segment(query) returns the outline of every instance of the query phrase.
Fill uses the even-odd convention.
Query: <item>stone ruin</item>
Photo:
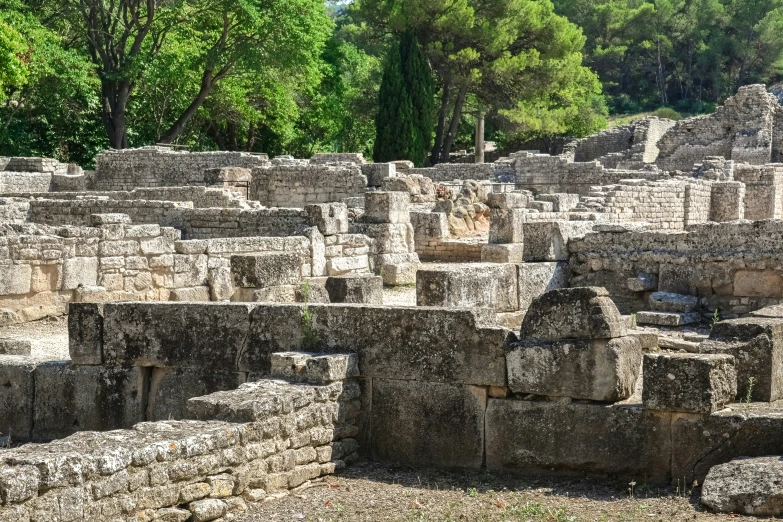
[[[783,198],[783,109],[762,85],[744,87],[713,114],[678,121],[648,118],[571,142],[560,157],[523,151],[489,164],[453,163],[419,170],[406,161],[370,164],[359,154],[317,154],[309,160],[230,152],[192,153],[157,147],[102,152],[93,172],[43,158],[0,158],[0,521],[220,520],[236,516],[250,504],[304,487],[360,458],[420,466],[520,472],[595,475],[648,484],[702,483],[702,504],[714,510],[764,516],[782,514],[783,436]],[[35,336],[2,334],[42,318],[67,315],[68,358],[39,350]]]

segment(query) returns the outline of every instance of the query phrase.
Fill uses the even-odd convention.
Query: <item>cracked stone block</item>
[[[526,341],[549,341],[569,339],[607,339],[624,336],[627,332],[625,321],[610,298],[606,289],[599,287],[578,287],[552,290],[545,293],[533,300],[524,319],[520,332],[520,339]]]
[[[649,304],[653,311],[671,313],[687,313],[696,310],[699,304],[698,298],[694,296],[665,292],[653,292],[649,297]]]
[[[326,280],[325,287],[329,295],[329,302],[334,303],[352,303],[375,304],[379,305],[383,303],[383,278],[380,276],[366,275],[358,275],[354,276],[331,276]]]
[[[642,397],[645,407],[656,410],[673,411],[692,413],[711,413],[722,409],[735,399],[737,388],[737,376],[733,356],[724,354],[652,353],[644,355],[643,372],[643,392]]]
[[[700,313],[695,312],[689,313],[655,312],[656,311],[641,311],[636,313],[636,320],[639,325],[644,324],[660,326],[682,326],[695,323],[700,322],[702,318]]]
[[[490,212],[489,243],[496,244],[523,243],[523,223],[527,210],[515,208],[506,209],[496,208],[492,208]]]
[[[783,515],[783,456],[766,456],[738,458],[711,468],[702,486],[701,503],[714,511],[766,517]]]
[[[506,355],[509,385],[514,392],[530,394],[613,402],[630,397],[634,390],[642,357],[640,344],[636,338],[628,336],[608,340],[604,339],[521,343],[512,346]]]
[[[267,253],[251,255],[231,255],[231,269],[236,286],[247,288],[262,288],[272,286],[298,284],[301,280],[301,259],[298,254],[288,253]]]

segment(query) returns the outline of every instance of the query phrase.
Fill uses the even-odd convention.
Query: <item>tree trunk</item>
[[[456,99],[454,109],[450,126],[442,147],[440,159],[441,162],[448,162],[450,153],[460,122],[464,103],[467,92],[467,86],[461,86]]]
[[[102,81],[102,96],[103,100],[102,117],[109,141],[111,147],[115,149],[123,149],[128,147],[126,123],[126,108],[130,90],[129,86],[122,84],[118,85],[110,81]]]
[[[206,70],[203,74],[200,89],[197,95],[191,103],[158,142],[164,144],[169,144],[176,140],[183,131],[188,122],[202,105],[210,93],[216,81],[212,70]]]
[[[443,141],[443,136],[446,116],[450,94],[450,84],[445,83],[442,90],[441,104],[438,116],[438,121],[436,130],[436,134],[433,147],[431,151],[430,157],[431,167],[438,163],[440,151]]]
[[[255,140],[255,122],[251,121],[249,126],[247,139],[245,147],[245,152],[252,152]]]
[[[475,146],[474,163],[483,164],[485,160],[484,159],[484,113],[478,112],[476,120],[476,127]]]

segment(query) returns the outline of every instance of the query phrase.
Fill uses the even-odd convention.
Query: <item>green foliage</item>
[[[652,115],[661,118],[665,118],[673,120],[678,121],[682,119],[682,115],[673,109],[666,107],[662,107],[653,112]]]
[[[6,92],[11,88],[23,86],[26,82],[28,74],[29,49],[22,35],[5,19],[5,15],[0,10],[0,103],[4,102],[7,96]]]
[[[379,93],[379,106],[376,118],[376,138],[373,153],[373,161],[382,162],[407,159],[412,160],[416,155],[416,126],[413,105],[407,89],[403,71],[400,49],[400,45],[393,45],[390,49],[387,56]]]
[[[413,110],[413,120],[415,129],[414,142],[412,149],[412,157],[406,158],[412,161],[416,167],[423,167],[432,142],[432,135],[434,124],[434,108],[435,85],[431,68],[419,45],[414,33],[409,30],[404,33],[400,42],[400,52],[403,76],[407,93],[410,97]]]

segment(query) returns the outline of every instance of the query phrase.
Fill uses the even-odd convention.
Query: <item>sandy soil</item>
[[[69,360],[67,318],[63,317],[50,317],[37,321],[0,327],[0,338],[26,339],[32,341],[31,356],[45,360]]]

